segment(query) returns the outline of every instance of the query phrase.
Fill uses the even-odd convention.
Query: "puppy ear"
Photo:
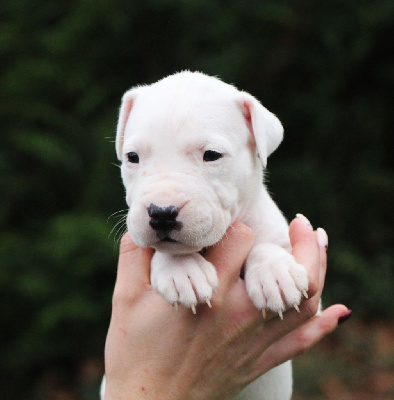
[[[267,164],[267,159],[270,154],[276,150],[283,138],[283,127],[278,118],[264,107],[262,105],[259,101],[252,96],[244,92],[240,101],[241,109],[256,143],[260,159],[265,168]]]
[[[123,151],[124,135],[127,122],[135,99],[136,93],[138,89],[135,88],[128,91],[123,95],[120,109],[117,127],[116,140],[116,151],[118,159],[122,162],[123,156]]]

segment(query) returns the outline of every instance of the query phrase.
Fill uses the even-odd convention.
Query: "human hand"
[[[324,234],[320,231],[320,241],[323,245],[318,245],[317,234],[298,217],[290,224],[290,236],[296,261],[308,267],[309,283],[309,299],[302,302],[299,314],[294,309],[286,312],[283,321],[273,315],[268,315],[266,322],[247,296],[244,281],[239,277],[241,268],[253,242],[251,230],[239,222],[233,225],[222,242],[210,248],[206,256],[217,268],[219,280],[219,293],[212,298],[212,310],[206,305],[199,305],[196,316],[184,308],[174,309],[151,287],[149,275],[152,250],[136,248],[126,233],[121,243],[117,280],[114,293],[112,318],[107,338],[105,354],[106,370],[106,385],[105,400],[122,399],[193,399],[229,399],[257,377],[285,361],[307,350],[337,326],[339,318],[348,316],[349,311],[342,305],[331,306],[315,317],[324,283],[326,263],[326,250],[324,246]]]

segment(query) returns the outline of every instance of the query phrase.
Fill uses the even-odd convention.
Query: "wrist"
[[[107,379],[104,391],[103,390],[104,395],[102,400],[159,400],[184,400],[189,398],[187,393],[182,393],[180,389],[181,385],[178,385],[177,393],[171,390],[169,382],[162,382],[158,383],[153,380],[147,380],[141,381],[134,378],[125,380],[109,380]]]

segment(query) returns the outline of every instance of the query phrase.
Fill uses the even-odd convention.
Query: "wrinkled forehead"
[[[125,129],[125,141],[130,136],[151,134],[155,136],[165,136],[170,139],[177,140],[179,136],[186,135],[210,136],[223,135],[230,139],[237,141],[242,134],[241,130],[245,127],[245,122],[241,111],[237,105],[234,94],[224,91],[212,89],[208,90],[203,88],[199,90],[193,90],[185,88],[174,88],[165,90],[151,86],[137,95]]]

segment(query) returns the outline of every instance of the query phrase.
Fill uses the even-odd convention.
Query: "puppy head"
[[[230,224],[236,220],[245,218],[246,213],[262,182],[262,165],[266,166],[267,158],[279,145],[283,136],[283,129],[278,119],[261,105],[254,97],[214,78],[199,73],[183,72],[166,78],[152,85],[134,88],[123,95],[117,130],[116,147],[117,155],[122,164],[121,168],[123,181],[126,189],[126,200],[129,207],[127,222],[130,234],[135,243],[142,247],[153,247],[160,251],[178,254],[198,251],[219,241],[225,233]]]

